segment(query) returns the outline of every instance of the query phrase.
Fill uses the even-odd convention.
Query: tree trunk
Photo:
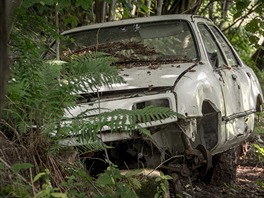
[[[151,4],[151,0],[146,0],[146,6],[148,9],[147,13],[146,14],[147,18],[148,17],[150,16]]]
[[[223,0],[221,3],[221,19],[220,23],[218,27],[219,27],[221,30],[226,20],[228,12],[230,5],[232,2],[233,1],[227,0]]]
[[[5,95],[5,88],[7,83],[8,71],[9,73],[8,61],[7,44],[9,35],[11,31],[12,24],[14,16],[13,15],[15,10],[20,6],[21,2],[21,0],[1,0],[0,3],[0,120],[1,118],[2,113],[4,99]]]
[[[209,18],[214,21],[213,14],[214,16],[213,11],[214,13],[215,2],[212,2],[209,6]]]
[[[115,14],[116,0],[112,0],[109,8],[109,17],[108,21],[113,21],[115,18]]]
[[[157,8],[156,15],[159,15],[157,16],[161,15],[162,11],[163,0],[157,0]]]
[[[7,46],[7,42],[8,36],[7,38],[8,33],[7,28],[7,23],[6,17],[7,19],[6,10],[6,4],[5,0],[1,0],[0,3],[0,57],[1,55],[0,62],[0,120],[1,118],[4,98],[5,96],[5,89],[7,81],[8,70],[8,61]],[[11,30],[11,26],[10,24],[10,28]]]
[[[203,0],[174,0],[176,1],[165,0],[164,2],[163,9],[162,8],[163,12],[162,14],[196,14],[201,5],[202,1]]]
[[[9,34],[11,31],[12,24],[14,17],[14,12],[21,4],[22,0],[2,0],[0,1],[5,1],[6,15],[6,19],[5,17],[7,28],[7,33]],[[1,6],[2,8],[2,5]]]
[[[100,23],[105,22],[106,7],[106,3],[105,1],[97,0],[95,2],[95,11],[96,19],[96,23]]]

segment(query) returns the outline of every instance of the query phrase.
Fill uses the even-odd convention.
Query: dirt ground
[[[252,142],[249,145],[249,150],[246,156],[241,157],[238,163],[237,172],[237,176],[236,181],[229,185],[225,184],[217,186],[201,181],[197,181],[193,183],[194,191],[195,198],[234,198],[232,197],[241,198],[259,198],[264,197],[264,157],[256,154],[255,149]],[[264,135],[258,137],[260,142],[263,141],[264,144]]]

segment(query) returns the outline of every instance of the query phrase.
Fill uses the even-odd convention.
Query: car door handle
[[[236,74],[232,74],[232,79],[235,80],[237,79],[237,75]]]

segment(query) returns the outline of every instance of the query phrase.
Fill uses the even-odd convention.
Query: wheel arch
[[[261,94],[258,94],[256,100],[256,111],[258,112],[262,112],[263,98]]]
[[[204,100],[202,104],[201,112],[203,116],[199,119],[198,118],[198,122],[197,126],[199,135],[202,142],[206,147],[206,149],[211,150],[218,144],[220,138],[218,134],[221,130],[221,112],[213,102],[209,100]]]

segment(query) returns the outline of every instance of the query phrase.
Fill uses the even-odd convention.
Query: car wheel
[[[217,155],[213,158],[213,167],[211,170],[211,177],[210,182],[213,184],[217,185],[221,185],[225,184],[230,185],[236,178],[237,159],[236,150],[238,150],[234,148],[227,151]]]

